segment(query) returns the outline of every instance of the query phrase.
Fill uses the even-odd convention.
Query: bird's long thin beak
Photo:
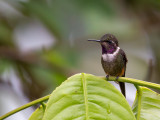
[[[101,40],[89,39],[87,40],[89,41],[100,42],[101,42]]]

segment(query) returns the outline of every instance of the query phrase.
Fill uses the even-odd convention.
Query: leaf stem
[[[109,77],[109,80],[107,81],[115,81],[122,82],[131,83],[135,85],[143,86],[155,89],[160,90],[160,84],[153,83],[140,80],[130,78],[124,77],[119,77],[117,80],[116,77],[111,77],[113,76]],[[106,78],[104,77],[100,77],[102,78],[106,80]]]
[[[12,115],[13,114],[14,114],[22,110],[34,105],[40,103],[49,99],[50,95],[46,95],[48,96],[45,96],[41,98],[35,100],[22,106],[15,109],[9,112],[4,115],[0,116],[0,120],[2,120]]]
[[[137,90],[138,102],[138,110],[136,118],[137,116],[137,120],[140,120],[141,110],[141,104],[142,92],[141,87],[137,86],[137,88],[136,86]]]

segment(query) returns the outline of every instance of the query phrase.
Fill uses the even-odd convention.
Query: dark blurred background
[[[112,33],[119,39],[120,47],[127,53],[128,60],[126,76],[132,78],[144,80],[157,83],[160,83],[160,39],[160,1],[156,0],[94,0],[96,1],[90,0],[1,0],[0,3],[0,115],[4,114],[15,108],[28,102],[43,96],[49,94],[68,77],[76,73],[83,72],[93,74],[99,76],[103,76],[105,75],[100,63],[101,53],[100,45],[92,42],[87,42],[87,39],[99,39],[104,33]],[[6,119],[7,120],[27,120],[30,115],[34,110],[34,107],[31,107]],[[127,99],[131,105],[133,103],[135,95],[135,89],[131,84],[127,84]]]

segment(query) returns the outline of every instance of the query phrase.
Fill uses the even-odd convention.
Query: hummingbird
[[[109,76],[115,76],[117,80],[119,76],[120,77],[125,77],[126,67],[126,65],[128,61],[125,53],[119,46],[117,38],[114,35],[110,34],[107,34],[103,35],[100,39],[100,40],[89,39],[88,41],[90,41],[99,42],[101,46],[102,50],[101,63],[105,73],[106,73],[106,77],[108,80]],[[125,83],[121,82],[119,82],[119,85],[122,93],[125,97]]]

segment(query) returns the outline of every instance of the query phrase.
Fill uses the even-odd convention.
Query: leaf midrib
[[[86,120],[89,120],[88,113],[88,100],[87,87],[86,81],[84,73],[81,73],[82,77],[82,88],[83,86],[84,99],[85,111],[86,115],[85,113],[86,117]]]

